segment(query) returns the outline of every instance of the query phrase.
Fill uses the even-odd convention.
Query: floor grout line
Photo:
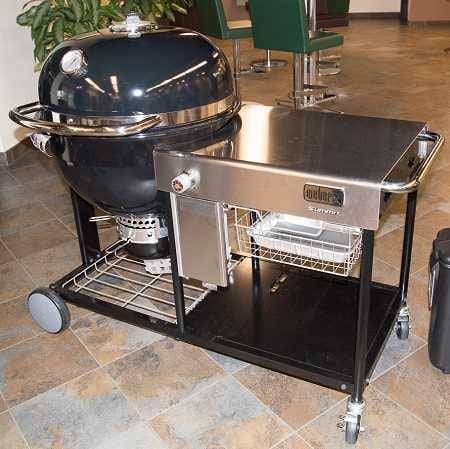
[[[113,377],[105,370],[103,370],[103,367],[100,361],[98,361],[94,354],[91,351],[85,343],[80,339],[76,333],[72,331],[73,333],[80,343],[97,363],[101,369],[101,372],[105,375],[110,379],[112,383],[123,396],[125,399],[141,419],[145,420],[145,417],[142,416],[139,410],[134,403],[129,399],[127,395]]]
[[[0,353],[11,349],[21,344],[26,343],[39,337],[46,334],[46,331],[42,330],[41,332],[37,333],[37,334],[22,340],[0,349]]]
[[[195,398],[209,389],[212,388],[220,383],[225,381],[228,378],[234,377],[230,374],[225,373],[225,376],[219,378],[210,384],[202,388],[188,396],[182,399],[178,402],[174,404],[155,414],[149,418],[146,418],[147,421],[150,422],[174,408],[184,404]]]
[[[38,285],[35,280],[27,269],[20,260],[15,254],[8,246],[2,238],[0,236],[0,241],[4,246],[13,258],[14,260],[22,269],[30,279],[34,288]]]
[[[236,373],[250,365],[248,362],[245,362],[238,359],[235,359],[243,363],[246,363],[246,365],[238,368],[235,370],[231,372],[226,371],[224,367],[216,360],[210,354],[207,349],[200,347],[200,348],[211,361],[223,370],[228,374],[234,375]],[[232,357],[223,355],[225,356],[223,357],[228,357],[232,359],[234,358]],[[221,356],[223,354],[217,353]]]
[[[256,399],[256,400],[263,408],[265,410],[274,418],[281,424],[285,425],[291,432],[295,432],[295,429],[280,416],[277,414],[266,404],[254,393],[244,384],[238,379],[234,376],[232,376],[235,381],[245,390],[253,397]],[[282,440],[280,440],[280,441],[275,444],[279,444]]]
[[[386,398],[395,404],[404,411],[411,415],[412,416],[427,427],[437,433],[447,441],[450,441],[450,437],[447,436],[441,432],[433,426],[418,416],[412,411],[410,410],[394,399],[387,394],[382,391],[374,385],[371,385],[371,389],[372,388],[384,397]]]
[[[425,342],[417,348],[403,357],[397,362],[379,374],[375,377],[370,379],[369,383],[371,384],[384,375],[389,372],[403,362],[416,353],[422,349],[427,346],[427,343]],[[384,350],[381,356],[382,357]],[[421,337],[416,337],[419,338]]]
[[[49,208],[42,200],[38,200],[41,204],[48,212],[54,216],[57,221],[61,224],[72,234],[76,237],[78,237],[77,236],[76,232],[64,223],[61,219],[63,217],[60,217]],[[72,214],[67,214],[62,216],[73,215],[73,212]]]
[[[16,427],[18,432],[24,441],[28,449],[32,449],[31,448],[26,438],[15,417],[12,413],[9,413],[9,415],[14,423]]]
[[[239,380],[235,376],[238,372],[247,367],[252,365],[248,364],[246,366],[238,369],[231,373],[228,373],[238,384],[256,399],[259,403],[271,416],[277,418],[275,419],[283,424],[288,427],[291,432],[295,432],[295,429],[291,426],[271,409],[268,405],[264,403],[259,399],[255,393],[254,393]],[[219,362],[212,358],[208,352],[202,348],[202,349],[211,360],[219,366],[226,372],[223,367],[219,363]],[[275,443],[275,445],[279,444],[279,443],[284,440],[280,440],[280,442]]]
[[[8,410],[13,410],[18,408],[19,407],[25,406],[32,401],[35,400],[41,396],[53,391],[59,388],[64,387],[70,383],[78,380],[84,376],[90,375],[91,374],[102,369],[98,366],[81,374],[60,384],[54,386],[45,391],[42,392],[28,399],[27,399],[20,403],[12,406]]]
[[[319,419],[326,414],[330,412],[348,400],[349,396],[350,395],[346,395],[346,396],[337,402],[326,410],[322,412],[318,415],[298,428],[296,432],[300,432],[307,427]]]

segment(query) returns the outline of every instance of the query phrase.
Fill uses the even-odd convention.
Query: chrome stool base
[[[264,59],[253,61],[250,66],[257,72],[261,71],[266,72],[276,68],[280,68],[285,66],[289,63],[285,60],[281,59],[272,59],[270,50],[266,50],[266,58]]]

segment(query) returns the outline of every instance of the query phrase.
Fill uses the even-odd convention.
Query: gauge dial
[[[72,75],[75,74],[80,74],[85,64],[85,60],[83,52],[80,50],[70,50],[62,57],[60,65],[61,69],[63,73]]]

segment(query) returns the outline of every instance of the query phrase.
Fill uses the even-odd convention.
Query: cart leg
[[[174,295],[177,323],[179,336],[182,337],[185,332],[185,319],[186,315],[185,310],[185,303],[183,279],[179,276],[175,241],[175,235],[173,225],[172,209],[169,194],[164,194],[166,199],[165,204],[169,243],[169,249],[170,255],[172,276]]]
[[[352,394],[347,403],[347,411],[344,420],[345,422],[346,442],[353,444],[356,443],[361,427],[361,419],[365,404],[363,399],[363,395],[366,385],[366,367],[367,351],[368,329],[370,310],[370,290],[372,278],[373,253],[374,243],[374,231],[364,230],[360,274],[357,330],[355,352],[354,381],[354,388]]]
[[[417,190],[408,194],[403,245],[402,256],[400,279],[399,285],[401,294],[402,302],[398,317],[396,329],[397,335],[400,339],[408,339],[411,326],[410,316],[407,304],[407,299],[411,261],[416,210],[417,196]]]
[[[95,215],[95,208],[91,204],[87,202],[71,189],[71,196],[75,222],[76,226],[81,256],[83,264],[88,265],[95,261],[100,256],[100,245],[97,224],[88,220]]]

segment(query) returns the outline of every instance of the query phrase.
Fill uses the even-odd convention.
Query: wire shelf
[[[235,244],[240,254],[267,260],[342,276],[348,276],[361,255],[362,229],[338,225],[325,222],[294,217],[276,213],[232,206],[233,220],[235,231]]]
[[[176,324],[176,318],[173,286],[171,274],[162,274],[154,275],[147,272],[143,261],[130,257],[124,249],[127,243],[116,242],[107,249],[104,256],[64,283],[62,287],[86,294],[110,303]],[[211,290],[202,286],[200,282],[184,280],[184,292],[186,308],[186,314],[190,313],[207,295]]]

